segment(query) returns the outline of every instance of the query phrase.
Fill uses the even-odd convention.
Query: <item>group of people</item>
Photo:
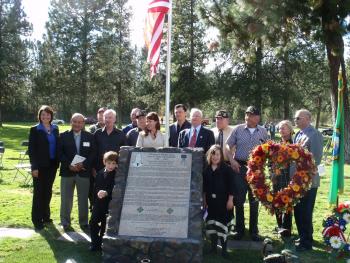
[[[50,203],[56,172],[60,163],[61,194],[60,223],[66,232],[70,227],[74,188],[77,187],[79,223],[83,230],[90,229],[92,243],[90,250],[100,250],[106,223],[106,216],[113,186],[120,146],[153,147],[165,147],[167,139],[170,147],[201,147],[206,155],[203,173],[203,207],[209,212],[206,221],[206,232],[212,244],[212,252],[216,251],[218,239],[222,242],[223,256],[227,255],[226,247],[228,232],[234,231],[233,238],[239,240],[244,236],[245,230],[244,205],[247,193],[250,207],[249,232],[252,240],[256,241],[260,240],[258,228],[258,202],[254,197],[246,180],[247,164],[250,152],[254,147],[268,140],[267,130],[259,125],[261,112],[255,107],[250,105],[245,112],[245,123],[233,127],[229,125],[229,113],[223,109],[216,112],[216,128],[206,129],[202,124],[203,114],[200,109],[192,108],[190,112],[190,121],[187,120],[187,108],[181,103],[174,107],[175,122],[169,127],[169,139],[160,130],[160,120],[157,112],[149,112],[136,108],[130,112],[131,123],[122,130],[115,128],[116,114],[112,109],[100,108],[97,113],[98,122],[85,131],[85,117],[78,112],[71,116],[71,129],[60,134],[57,126],[51,124],[53,117],[53,109],[45,105],[40,108],[38,114],[38,124],[30,129],[29,142],[29,155],[32,169],[33,187],[32,221],[37,231],[52,221],[50,214]],[[318,165],[322,155],[322,135],[311,124],[311,113],[306,110],[298,110],[295,116],[295,123],[301,129],[293,139],[293,125],[288,121],[283,121],[278,125],[281,135],[282,143],[300,143],[312,153]],[[300,242],[298,248],[304,250],[312,248],[312,213],[320,178],[316,174],[312,187],[296,206],[294,211]],[[274,188],[275,192],[284,187],[289,183],[292,172],[288,167],[278,179]],[[278,227],[291,230],[291,214],[277,214]],[[92,213],[89,220],[89,199]],[[233,224],[234,212],[235,207],[235,224]]]

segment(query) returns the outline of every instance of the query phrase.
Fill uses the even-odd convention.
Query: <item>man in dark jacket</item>
[[[205,154],[209,148],[214,144],[215,144],[215,140],[213,132],[203,127],[202,124],[203,115],[201,110],[194,108],[190,111],[191,125],[191,129],[186,129],[180,132],[178,142],[178,147],[182,148],[185,147],[200,147],[204,149]]]
[[[61,139],[59,145],[59,149],[61,164],[60,172],[61,180],[61,199],[60,218],[62,226],[66,231],[72,221],[70,217],[73,203],[74,188],[77,187],[79,218],[79,223],[82,229],[87,228],[88,226],[88,198],[90,179],[92,168],[95,163],[95,156],[96,148],[94,138],[92,134],[84,130],[84,116],[78,113],[74,113],[71,119],[71,130],[61,134]]]

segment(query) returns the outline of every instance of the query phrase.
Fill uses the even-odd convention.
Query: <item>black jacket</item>
[[[69,170],[69,166],[77,152],[74,138],[74,134],[72,130],[61,133],[60,137],[59,148],[59,154],[61,163],[60,172],[60,176],[66,177],[75,175],[76,174]],[[84,157],[87,159],[82,163],[86,171],[79,172],[79,176],[84,177],[90,177],[92,167],[95,165],[96,159],[96,146],[94,136],[90,133],[86,131],[82,130],[81,132],[80,145],[79,155]]]
[[[215,144],[215,140],[214,135],[212,131],[207,129],[202,126],[201,127],[199,133],[198,133],[195,147],[200,147],[204,149],[204,153],[206,153],[211,146]],[[182,131],[181,131],[179,135],[178,143],[178,147],[182,148],[187,147],[188,147],[190,138],[190,129],[186,129]]]
[[[182,126],[178,129],[178,123],[176,122],[169,126],[169,134],[170,132],[169,141],[169,146],[172,147],[178,147],[178,140],[179,134],[182,130],[186,129],[191,128],[191,123],[186,120],[185,121]]]
[[[30,128],[29,138],[28,151],[30,161],[32,170],[36,170],[40,168],[50,167],[52,164],[50,158],[49,141],[48,143],[47,135],[44,131],[38,130],[37,125]],[[54,160],[54,164],[57,168],[59,163],[58,160],[58,149],[59,135],[59,131],[57,126],[54,127],[53,131],[56,141],[56,157]]]

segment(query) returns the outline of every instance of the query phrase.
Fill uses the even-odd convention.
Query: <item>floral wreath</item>
[[[335,256],[339,256],[339,254],[350,251],[350,245],[345,237],[344,233],[346,229],[346,225],[350,222],[350,207],[349,203],[341,203],[338,207],[333,209],[333,214],[329,216],[323,220],[323,226],[324,228],[322,232],[323,238],[328,250]]]
[[[279,144],[272,141],[269,141],[256,147],[252,152],[248,161],[247,180],[255,196],[270,212],[272,215],[275,211],[286,212],[291,212],[296,204],[305,194],[311,188],[312,178],[316,172],[316,166],[312,157],[312,154],[298,144]],[[267,162],[271,173],[277,176],[281,175],[282,169],[286,169],[293,161],[296,165],[296,171],[289,182],[288,186],[275,193],[270,188],[271,183],[267,183],[265,175],[265,165]]]

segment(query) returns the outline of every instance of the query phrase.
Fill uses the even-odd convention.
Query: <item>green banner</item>
[[[344,95],[344,86],[342,77],[342,73],[340,71],[338,78],[338,103],[336,121],[333,133],[332,141],[333,149],[332,155],[333,159],[332,166],[332,174],[330,184],[329,203],[333,205],[337,203],[337,195],[343,193],[344,187],[344,105],[343,101]]]

